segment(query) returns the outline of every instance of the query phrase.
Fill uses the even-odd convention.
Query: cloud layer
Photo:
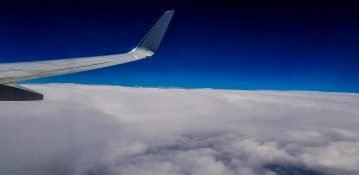
[[[45,100],[38,102],[1,102],[0,121],[0,174],[55,174],[83,175],[88,174],[111,175],[115,174],[138,175],[142,174],[165,175],[219,175],[243,175],[262,174],[266,175],[299,174],[359,174],[359,94],[288,91],[239,91],[200,89],[196,90],[116,87],[112,86],[94,86],[54,84],[52,85],[31,85],[30,87],[45,94]]]

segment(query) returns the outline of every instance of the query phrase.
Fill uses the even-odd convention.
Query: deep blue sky
[[[0,62],[30,61],[120,53],[128,51],[136,46],[164,11],[171,9],[176,10],[173,20],[157,54],[152,58],[108,68],[81,73],[30,81],[26,83],[54,83],[58,82],[96,84],[108,84],[132,86],[203,88],[248,89],[305,90],[359,92],[359,11],[356,4],[343,1],[334,2],[326,1],[256,1],[244,2],[238,1],[194,2],[174,1],[160,2],[156,1],[140,2],[81,1],[72,2],[63,0],[47,2],[16,2],[0,4]]]

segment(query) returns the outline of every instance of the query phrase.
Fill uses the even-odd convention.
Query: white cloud
[[[37,102],[1,102],[0,123],[0,174],[69,174],[73,175],[92,174],[137,174],[167,174],[171,175],[186,174],[200,175],[205,174],[243,175],[260,174],[272,175],[277,174],[359,174],[359,135],[359,94],[288,91],[240,91],[199,89],[195,90],[117,87],[113,86],[95,86],[54,84],[52,85],[33,85],[29,87],[45,93],[45,100]]]

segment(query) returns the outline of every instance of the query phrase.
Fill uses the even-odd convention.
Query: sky
[[[39,1],[26,2],[16,1],[0,3],[0,62],[32,61],[123,53],[133,49],[165,11],[172,9],[176,11],[159,51],[151,58],[107,68],[80,73],[22,82],[24,86],[44,94],[44,101],[10,102],[0,102],[0,174],[35,175],[49,174],[84,175],[143,175],[259,175],[355,175],[359,174],[359,128],[359,76],[359,12],[356,5],[348,1],[217,1],[213,2],[159,1],[136,2],[126,1],[54,1],[45,2]]]
[[[172,9],[176,11],[169,28],[160,48],[153,58],[88,72],[29,81],[24,83],[68,83],[155,87],[205,88],[225,89],[306,90],[348,92],[359,92],[359,13],[355,5],[349,1],[277,1],[217,1],[213,2],[159,1],[138,2],[124,1],[58,1],[44,2],[40,1],[26,2],[15,1],[11,2],[1,2],[0,9],[0,62],[9,62],[43,60],[112,54],[127,52],[135,47],[164,12]]]
[[[0,109],[0,174],[33,175],[164,175],[334,175],[359,175],[359,108],[359,95],[355,93],[314,92],[302,91],[251,91],[235,90],[136,88],[130,87],[68,84],[27,85],[25,86],[45,94],[45,100],[34,102],[1,102]]]

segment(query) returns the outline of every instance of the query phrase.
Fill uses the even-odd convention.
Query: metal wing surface
[[[42,94],[40,98],[37,92],[31,91],[27,94],[26,88],[14,84],[14,82],[34,79],[79,72],[101,68],[125,63],[150,57],[155,53],[159,46],[175,11],[171,10],[164,13],[162,16],[136,48],[129,52],[122,54],[88,57],[64,59],[57,60],[39,61],[28,62],[6,63],[0,64],[0,101],[12,101],[35,100],[43,100]],[[25,92],[25,97],[17,92]],[[32,92],[33,93],[37,93],[32,100]]]

